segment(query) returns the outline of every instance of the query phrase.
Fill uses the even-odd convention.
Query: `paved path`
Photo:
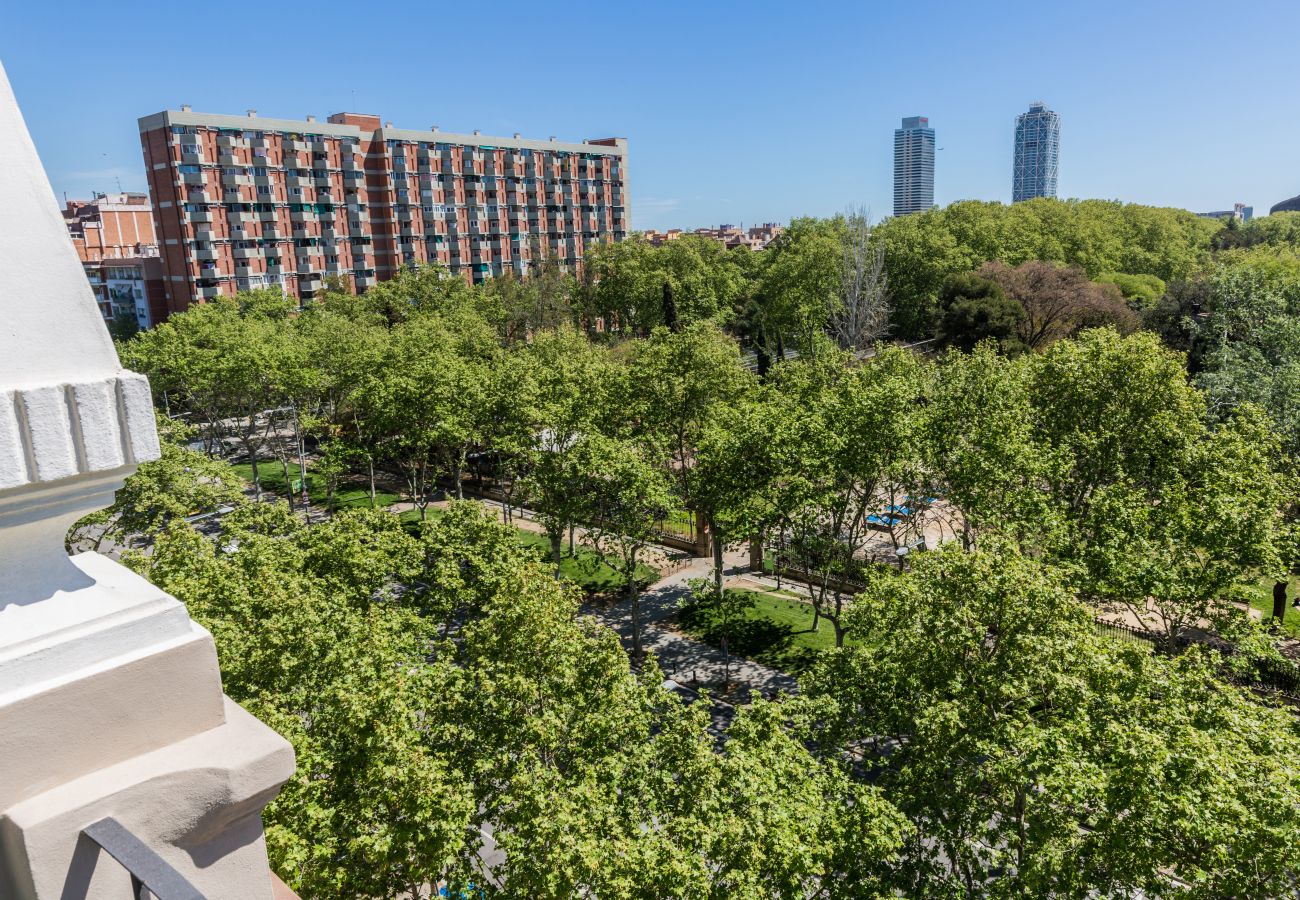
[[[710,577],[713,562],[708,559],[690,559],[670,572],[641,596],[642,648],[656,655],[660,666],[669,677],[687,687],[706,687],[715,692],[721,692],[727,667],[724,654],[719,649],[671,630],[669,621],[689,593],[690,579]],[[731,697],[743,701],[751,692],[771,696],[779,692],[795,692],[798,684],[792,676],[744,658],[732,656],[729,668],[730,680],[734,686]],[[627,648],[631,647],[631,622],[630,601],[624,600],[612,605],[587,604],[584,611],[616,631]],[[747,551],[728,553],[724,560],[724,571],[730,579],[744,571],[748,561]]]

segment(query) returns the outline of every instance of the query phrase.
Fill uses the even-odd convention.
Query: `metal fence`
[[[1216,651],[1223,659],[1219,674],[1227,681],[1264,693],[1277,695],[1292,702],[1300,702],[1300,667],[1291,661],[1266,658],[1252,661],[1249,667],[1252,671],[1246,675],[1232,670],[1226,661],[1238,654],[1237,649],[1227,642],[1216,639],[1200,639],[1181,635],[1171,640],[1167,635],[1122,623],[1096,619],[1093,625],[1099,633],[1122,641],[1151,645],[1160,652],[1171,653],[1180,651],[1194,644]]]

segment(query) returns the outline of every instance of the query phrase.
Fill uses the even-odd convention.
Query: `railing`
[[[136,900],[207,900],[204,896],[181,874],[115,819],[105,818],[87,827],[82,832],[127,870],[131,877],[133,896]]]
[[[1225,665],[1219,667],[1219,674],[1226,680],[1252,690],[1277,695],[1293,702],[1300,701],[1300,667],[1289,661],[1266,658],[1256,660],[1251,663],[1253,674],[1241,675],[1228,668],[1225,660],[1238,652],[1232,645],[1220,639],[1212,638],[1203,639],[1182,635],[1171,640],[1165,634],[1136,627],[1125,623],[1099,619],[1094,619],[1094,627],[1099,633],[1125,641],[1150,644],[1162,652],[1176,652],[1195,644],[1214,650],[1224,659]]]

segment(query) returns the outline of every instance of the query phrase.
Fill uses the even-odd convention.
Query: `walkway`
[[[713,560],[692,558],[670,571],[664,578],[643,594],[641,599],[642,643],[644,649],[655,654],[666,675],[684,686],[706,688],[718,693],[722,691],[727,665],[725,656],[721,650],[672,630],[670,621],[689,594],[688,582],[693,579],[711,577]],[[743,702],[752,693],[770,697],[781,692],[792,693],[797,691],[797,682],[792,676],[744,658],[732,656],[729,671],[733,689],[730,698]],[[584,611],[617,632],[627,648],[631,646],[631,601],[623,600],[611,605],[584,604]],[[740,576],[748,567],[748,549],[728,553],[724,558],[724,573],[728,579]]]

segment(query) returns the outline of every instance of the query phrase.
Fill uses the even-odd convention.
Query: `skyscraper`
[[[894,143],[894,215],[899,216],[929,209],[934,205],[934,169],[935,131],[929,127],[928,117],[915,116],[902,118],[902,127],[895,130]]]
[[[1059,162],[1060,117],[1042,102],[1033,102],[1026,113],[1019,115],[1016,121],[1013,178],[1013,202],[1039,197],[1056,197]]]

